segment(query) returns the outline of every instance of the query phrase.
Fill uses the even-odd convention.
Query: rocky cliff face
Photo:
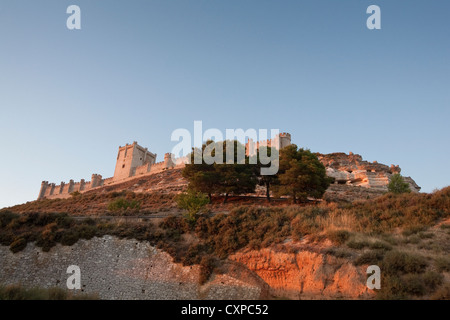
[[[228,273],[217,275],[209,282],[204,285],[199,285],[200,266],[184,266],[174,263],[170,255],[153,247],[149,243],[132,240],[119,239],[109,236],[88,240],[81,240],[72,246],[63,246],[59,244],[48,252],[44,252],[33,244],[28,244],[25,250],[14,254],[5,246],[0,246],[0,285],[21,284],[26,287],[57,287],[66,288],[66,281],[70,275],[66,273],[68,266],[75,265],[80,266],[82,291],[89,294],[97,294],[102,299],[147,299],[151,300],[168,299],[255,299],[264,298],[267,291],[264,282],[247,270],[241,270],[230,267]]]
[[[26,287],[57,287],[66,288],[66,281],[70,275],[66,273],[68,266],[75,265],[80,266],[82,293],[98,294],[101,299],[231,299],[265,299],[273,297],[284,297],[294,299],[357,299],[370,299],[374,295],[365,286],[366,276],[363,268],[353,266],[346,260],[305,248],[294,253],[287,253],[273,248],[256,251],[245,251],[237,253],[224,262],[219,273],[215,272],[207,283],[199,285],[200,266],[183,266],[174,262],[168,254],[153,247],[146,242],[141,242],[105,236],[88,240],[81,240],[72,246],[57,245],[48,252],[43,252],[33,244],[29,244],[23,251],[14,254],[6,246],[0,246],[0,284],[21,284]]]
[[[402,169],[397,165],[388,166],[374,161],[372,162],[364,161],[361,156],[361,155],[350,153],[348,155],[344,153],[318,154],[318,158],[324,165],[327,171],[327,175],[334,178],[336,184],[377,189],[381,191],[387,191],[387,187],[393,174],[400,173]],[[404,181],[408,183],[412,192],[419,192],[421,188],[419,187],[411,177],[405,177]]]
[[[258,251],[254,251],[240,252],[229,258],[241,263],[261,277],[270,286],[270,293],[275,296],[293,299],[372,299],[375,294],[365,286],[367,278],[364,267],[355,267],[346,260],[322,253],[309,250],[303,250],[293,253],[282,252],[271,249],[265,249]]]

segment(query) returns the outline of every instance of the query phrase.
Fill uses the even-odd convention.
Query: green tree
[[[179,208],[187,210],[186,220],[193,222],[197,220],[198,215],[204,208],[209,202],[209,198],[203,193],[195,191],[189,188],[188,191],[184,193],[179,194],[176,199]]]
[[[190,155],[191,163],[186,165],[182,172],[182,176],[187,179],[189,184],[189,188],[195,191],[204,193],[208,195],[209,201],[211,204],[212,196],[217,190],[219,182],[219,178],[218,174],[213,165],[207,164],[201,156],[202,162],[198,164],[194,163],[195,154],[202,156],[203,152],[208,144],[215,142],[211,141],[207,141],[207,143],[202,145],[202,150],[194,149]]]
[[[388,191],[395,194],[407,193],[411,192],[409,185],[409,184],[404,181],[402,176],[399,173],[392,175],[390,183],[388,185]]]
[[[207,194],[211,203],[212,194],[217,193],[221,193],[225,194],[224,202],[226,202],[229,194],[234,194],[251,193],[255,191],[256,183],[256,176],[253,167],[249,165],[249,159],[245,155],[245,147],[235,140],[217,142],[209,141],[202,146],[202,150],[194,149],[191,155],[191,164],[187,164],[183,170],[182,175],[188,180],[190,189]],[[231,143],[233,147],[233,153],[228,156],[233,163],[227,163],[227,148]],[[205,162],[204,153],[211,155],[215,162],[210,164]],[[198,164],[194,164],[195,155],[201,156],[202,161]],[[223,151],[222,155],[216,153],[217,150]],[[238,158],[242,153],[243,159]]]
[[[258,185],[266,187],[266,197],[269,203],[271,201],[270,194],[271,189],[270,188],[271,186],[279,184],[278,173],[273,175],[261,175],[261,169],[265,167],[267,168],[271,166],[271,163],[265,164],[261,164],[261,155],[264,155],[270,158],[274,158],[278,160],[278,156],[279,156],[277,148],[271,147],[262,146],[257,150],[256,161],[256,165],[254,165],[255,174],[257,178]]]
[[[235,195],[247,193],[254,193],[257,181],[254,168],[249,163],[249,158],[245,154],[245,148],[241,143],[236,140],[227,140],[217,146],[217,148],[223,147],[223,155],[222,164],[215,163],[214,166],[216,172],[219,178],[218,191],[225,194],[224,202],[225,204],[230,193]],[[231,143],[233,147],[233,154],[229,156],[233,163],[227,163],[227,159],[226,155],[227,151],[227,145],[229,146]],[[239,159],[239,149],[243,158]]]
[[[326,170],[324,166],[318,159],[316,155],[307,150],[299,149],[293,144],[280,150],[279,184],[275,186],[274,190],[276,195],[290,195],[295,204],[298,198],[301,201],[306,201],[308,196],[316,198],[321,198],[330,184],[330,179],[326,174]]]

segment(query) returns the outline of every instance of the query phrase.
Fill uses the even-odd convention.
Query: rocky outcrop
[[[196,265],[192,266],[183,266],[173,261],[170,255],[153,247],[147,242],[140,242],[133,240],[119,239],[109,236],[88,240],[81,240],[72,246],[63,246],[59,244],[47,252],[43,252],[31,242],[22,252],[12,253],[7,246],[0,246],[0,285],[21,284],[25,287],[57,287],[66,288],[66,281],[70,275],[65,272],[70,265],[76,265],[80,267],[81,273],[81,291],[90,294],[97,294],[102,299],[149,299],[153,300],[168,299],[257,299],[266,297],[267,287],[264,282],[248,270],[240,270],[235,267],[230,267],[227,273],[214,275],[211,280],[204,285],[199,284],[200,267]]]
[[[293,252],[275,248],[256,251],[242,251],[235,254],[225,261],[205,284],[199,284],[200,266],[184,266],[174,262],[170,255],[153,247],[148,243],[105,236],[88,240],[81,240],[72,246],[57,245],[48,252],[43,252],[31,242],[23,251],[12,253],[7,246],[0,246],[0,285],[20,284],[26,287],[56,287],[65,288],[68,277],[67,268],[71,265],[79,265],[81,272],[81,293],[96,294],[102,299],[218,299],[222,300],[233,299],[267,299],[273,297],[284,297],[294,299],[370,299],[374,294],[365,286],[366,276],[364,268],[354,266],[347,260],[305,248]]]
[[[321,154],[317,154],[319,159],[324,165],[326,168],[327,175],[335,179],[335,184],[377,189],[381,191],[386,191],[392,175],[401,172],[401,168],[397,165],[388,166],[377,162],[378,161],[369,162],[362,159],[361,155],[350,153],[349,154],[341,153]],[[411,177],[404,177],[404,181],[408,183],[412,192],[419,192],[421,188],[419,187]]]
[[[374,293],[366,287],[366,276],[364,267],[356,267],[344,259],[338,258],[331,255],[309,250],[300,250],[296,252],[282,252],[271,249],[264,249],[257,251],[249,251],[237,253],[229,258],[241,263],[261,277],[270,287],[271,295],[293,299],[373,299]]]
[[[323,197],[324,200],[332,202],[333,201],[339,201],[352,202],[358,200],[363,200],[372,199],[380,196],[386,193],[386,190],[380,188],[358,187],[346,184],[331,184],[326,191]]]

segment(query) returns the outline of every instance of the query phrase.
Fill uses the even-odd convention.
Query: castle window
[[[125,164],[124,165],[123,163],[122,168],[125,168]]]

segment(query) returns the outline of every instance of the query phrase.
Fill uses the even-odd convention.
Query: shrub
[[[68,231],[64,232],[61,238],[61,244],[67,246],[71,246],[76,243],[79,239],[79,234],[76,232],[72,230],[66,230]]]
[[[188,190],[188,192],[182,193],[177,196],[176,200],[178,207],[182,209],[187,210],[187,214],[185,216],[188,221],[193,222],[197,220],[198,215],[204,208],[209,202],[208,196],[200,192],[197,192],[192,190]]]
[[[0,244],[6,246],[10,246],[10,244],[14,241],[15,237],[14,233],[10,231],[3,231],[5,232],[0,232]]]
[[[76,191],[71,193],[70,194],[72,198],[77,198],[82,196],[82,195],[79,191]]]
[[[435,265],[439,272],[450,272],[450,259],[446,257],[440,257],[435,260]]]
[[[334,243],[340,245],[345,243],[350,237],[350,232],[349,232],[345,230],[334,230],[327,232],[327,237]]]
[[[88,240],[94,237],[97,233],[97,229],[95,226],[91,225],[82,225],[77,227],[75,233],[77,233],[79,237],[80,238]]]
[[[405,294],[420,296],[424,295],[426,291],[426,287],[422,277],[422,275],[416,274],[407,274],[402,277],[401,278],[402,284],[402,288]]]
[[[16,253],[25,249],[27,245],[27,240],[21,237],[13,241],[10,245],[10,250],[14,253]]]
[[[325,253],[336,257],[339,258],[350,258],[352,255],[352,253],[347,250],[343,249],[335,248],[330,248],[326,250]]]
[[[397,275],[386,275],[382,273],[381,285],[381,289],[377,293],[376,298],[382,300],[403,300],[408,298],[408,295],[407,295],[404,281]]]
[[[402,231],[402,235],[405,236],[410,236],[414,234],[416,234],[420,232],[425,230],[425,227],[421,225],[413,225]]]
[[[68,298],[68,293],[66,290],[56,287],[51,288],[47,289],[48,300],[67,300]]]
[[[59,227],[64,228],[69,228],[73,223],[74,219],[67,214],[68,213],[62,213],[64,214],[60,214],[56,219],[56,222]]]
[[[427,262],[422,256],[416,255],[408,254],[404,252],[395,251],[391,251],[385,254],[381,267],[383,271],[389,274],[419,273],[423,272],[427,266]]]
[[[177,231],[181,234],[182,234],[189,231],[190,230],[190,226],[189,225],[185,220],[180,217],[174,216],[169,216],[162,221],[159,226],[163,229],[166,230],[173,230]]]
[[[56,238],[56,232],[55,234],[56,228],[56,223],[52,223],[48,225],[47,225],[37,238],[36,245],[40,247],[42,247],[43,252],[48,252],[52,247],[56,245],[55,236]]]
[[[203,256],[200,263],[200,271],[199,284],[203,284],[207,282],[212,274],[215,266],[215,260],[212,256],[208,255],[209,256]]]
[[[450,300],[450,284],[447,283],[447,284],[439,288],[430,298],[433,300]]]
[[[419,238],[424,239],[430,239],[434,237],[434,234],[433,233],[421,232],[418,234]]]
[[[360,265],[378,265],[383,258],[384,256],[384,251],[377,250],[374,250],[366,252],[363,253],[353,261],[353,264],[357,266]]]
[[[111,211],[115,212],[120,211],[124,211],[128,209],[132,209],[139,210],[140,208],[140,202],[136,200],[131,200],[121,197],[111,201],[108,205],[108,210]]]
[[[384,241],[392,245],[394,245],[394,246],[399,244],[399,240],[393,236],[389,234],[382,234],[381,237]]]
[[[443,275],[439,273],[431,271],[427,271],[422,275],[422,279],[426,287],[431,290],[434,290],[443,283],[443,279],[444,279]]]
[[[0,227],[3,228],[7,226],[12,220],[17,219],[19,215],[11,212],[9,211],[4,211],[0,212]]]
[[[48,288],[25,288],[19,285],[12,285],[4,286],[0,285],[0,300],[77,300],[82,299],[87,300],[94,299],[98,299],[98,296],[94,295],[80,294],[75,295],[68,291],[61,288],[56,287]]]
[[[402,291],[406,294],[410,295],[423,296],[425,293],[427,289],[423,280],[423,279],[422,275],[418,274],[414,274],[410,273],[405,275],[400,278],[401,279]]]
[[[378,241],[374,241],[376,242],[370,243],[369,247],[372,249],[377,249],[387,251],[392,250],[392,246],[384,242]]]
[[[400,174],[396,174],[392,175],[390,183],[388,185],[388,191],[395,194],[407,193],[411,192],[410,188],[408,183],[405,182]]]
[[[358,241],[352,240],[348,242],[347,241],[347,246],[352,249],[355,249],[360,250],[364,248],[369,246],[371,244],[367,241]]]
[[[423,296],[433,291],[443,283],[443,277],[440,273],[432,272],[420,273],[422,274],[414,273],[410,273],[402,275],[398,274],[389,274],[382,276],[381,290],[377,292],[377,299],[410,299],[410,296]]]
[[[412,236],[407,237],[409,238],[404,239],[403,243],[407,244],[411,243],[409,244],[417,244],[421,242],[421,241],[420,237],[416,235],[412,235]]]

